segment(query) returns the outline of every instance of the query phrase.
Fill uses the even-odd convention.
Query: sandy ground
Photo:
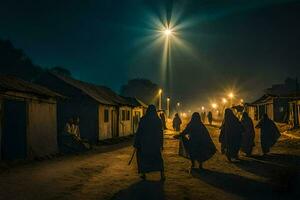
[[[300,181],[299,173],[300,161],[300,140],[282,135],[280,140],[272,150],[272,154],[265,158],[260,157],[259,142],[257,144],[252,158],[243,157],[241,152],[241,161],[236,163],[228,163],[224,156],[218,153],[210,160],[204,164],[206,171],[189,173],[189,161],[177,155],[179,142],[173,139],[174,132],[168,131],[165,134],[165,143],[164,156],[167,180],[163,183],[158,180],[160,175],[156,173],[150,174],[149,181],[141,181],[136,172],[136,165],[135,160],[131,166],[127,164],[132,152],[131,141],[111,146],[101,148],[95,152],[74,156],[67,156],[50,160],[19,165],[0,170],[0,199],[101,199],[130,200],[139,199],[143,200],[148,199],[154,200],[167,199],[181,199],[186,200],[205,199],[298,199],[295,192],[299,189]],[[220,149],[217,139],[219,131],[214,127],[208,127],[218,149]]]

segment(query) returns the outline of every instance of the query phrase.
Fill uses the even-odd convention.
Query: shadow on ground
[[[243,177],[235,174],[218,172],[209,170],[203,170],[199,171],[195,171],[192,173],[193,177],[197,178],[217,188],[221,189],[225,191],[239,196],[248,199],[277,199],[277,194],[274,193],[275,189],[271,184],[266,183]]]
[[[153,181],[140,181],[138,182],[133,184],[128,188],[124,190],[122,190],[115,194],[112,198],[112,200],[163,200],[165,199],[163,182]]]
[[[234,164],[243,170],[262,177],[266,178],[271,185],[275,185],[275,191],[279,196],[290,197],[299,196],[300,174],[300,167],[299,163],[300,161],[300,157],[295,155],[279,154],[272,154],[264,157],[258,156],[254,156],[249,160],[243,160]]]

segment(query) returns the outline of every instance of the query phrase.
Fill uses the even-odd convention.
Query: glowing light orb
[[[163,32],[165,36],[169,36],[173,33],[172,30],[167,28],[167,30],[166,28]]]

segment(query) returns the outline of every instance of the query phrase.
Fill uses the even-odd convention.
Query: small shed
[[[0,144],[1,158],[5,160],[26,159],[30,159],[38,157],[43,157],[49,155],[58,153],[57,134],[57,120],[56,116],[57,108],[57,98],[63,97],[58,94],[44,87],[24,81],[15,77],[0,75],[0,111],[1,115],[0,126],[0,136],[1,142]]]
[[[58,103],[58,133],[62,134],[69,119],[74,118],[79,118],[80,137],[95,145],[99,140],[103,140],[118,136],[118,104],[113,102],[104,88],[93,84],[74,79],[74,78],[57,74],[52,72],[47,72],[40,77],[37,82],[67,97],[67,99],[59,100]]]
[[[248,114],[251,119],[254,120],[258,120],[257,106],[253,104],[249,103],[245,103],[245,110]]]
[[[265,90],[265,94],[260,98],[252,104],[258,105],[257,106],[259,120],[265,112],[266,113],[267,113],[269,117],[275,121],[276,122],[286,123],[289,121],[290,107],[289,102],[295,99],[299,93],[299,87],[298,80],[296,79],[288,78],[281,84],[275,84]]]
[[[289,102],[289,111],[290,109],[289,116],[289,121],[293,129],[294,128],[299,128],[300,124],[300,97],[298,97],[294,99]]]
[[[140,100],[136,98],[132,97],[123,97],[133,106],[132,113],[132,125],[133,133],[137,133],[136,132],[138,128],[138,125],[141,118],[145,113],[148,106]]]

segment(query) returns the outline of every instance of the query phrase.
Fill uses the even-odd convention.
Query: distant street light
[[[215,103],[212,103],[211,105],[213,109],[215,109],[219,106]]]
[[[228,94],[228,96],[230,100],[230,107],[234,106],[233,105],[233,99],[235,95],[231,92]]]
[[[170,99],[168,96],[167,101],[167,118],[171,117],[170,116]]]
[[[227,103],[227,99],[226,98],[222,98],[222,103],[225,104]]]
[[[204,111],[205,109],[204,105],[203,107],[202,105],[201,110]]]
[[[159,110],[162,110],[162,89],[159,89]]]

